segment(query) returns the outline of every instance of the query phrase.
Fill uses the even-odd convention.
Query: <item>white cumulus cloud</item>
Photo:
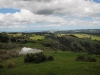
[[[7,14],[1,13],[0,14],[0,28],[6,28],[4,27],[12,28],[16,27],[15,28],[21,27],[24,28],[28,26],[30,25],[28,24],[43,23],[49,23],[43,26],[50,27],[56,26],[59,27],[64,25],[69,26],[96,26],[100,26],[100,3],[97,3],[92,0],[0,0],[0,8],[8,8],[19,9],[20,11],[21,12],[9,13],[5,13]],[[92,19],[90,20],[84,20],[80,18],[85,18],[83,17],[88,17]],[[72,16],[70,17],[65,17],[67,16]],[[42,27],[40,24],[39,27]],[[27,24],[27,26],[25,25],[23,24]]]
[[[55,23],[61,23],[66,22],[66,20],[60,17],[55,17],[51,15],[47,16],[43,15],[38,15],[33,13],[28,10],[24,9],[20,9],[22,10],[20,12],[12,13],[14,14],[9,13],[5,14],[0,13],[0,26],[4,25],[2,26],[8,26],[8,27],[13,25],[14,26],[15,25],[17,27],[16,25],[23,24],[29,24],[27,23],[31,24],[37,23],[40,22],[44,23],[42,22]]]

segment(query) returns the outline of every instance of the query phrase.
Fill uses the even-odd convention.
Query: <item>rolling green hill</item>
[[[57,53],[54,53],[54,51],[45,51],[44,54],[48,56],[50,55],[54,56],[54,61],[48,61],[41,63],[37,64],[33,63],[24,63],[23,58],[24,60],[24,56],[20,56],[16,58],[7,60],[8,61],[3,62],[4,65],[5,63],[5,67],[2,69],[0,69],[0,75],[99,75],[100,71],[100,56],[96,55],[89,55],[85,53],[81,53],[71,52],[67,51],[67,52],[58,51]],[[75,60],[78,55],[82,55],[88,57],[88,56],[93,57],[97,59],[97,62],[91,62],[75,61]],[[12,63],[10,64],[14,63],[14,67],[9,69],[8,67],[7,69],[7,65],[8,63]]]
[[[74,34],[76,35],[70,34],[64,34],[46,33],[25,33],[20,33],[12,34],[4,33],[0,33],[0,75],[99,75],[100,71],[100,41],[98,41],[98,40],[100,37],[98,36],[91,35],[87,34]],[[24,60],[25,56],[23,55],[18,55],[18,53],[22,47],[29,47],[34,48],[41,49],[45,52],[42,53],[46,55],[46,56],[50,56],[50,55],[54,57],[54,61],[46,61],[41,63],[35,64],[37,63],[25,63]],[[85,59],[84,61],[76,61],[76,59],[79,55],[80,56],[82,60]],[[94,58],[95,62],[91,62],[92,58]],[[94,40],[95,38],[96,40]],[[90,61],[87,61],[88,60]]]
[[[83,38],[88,38],[92,40],[96,40],[100,41],[100,36],[95,35],[83,34],[72,34],[76,36],[76,37]]]

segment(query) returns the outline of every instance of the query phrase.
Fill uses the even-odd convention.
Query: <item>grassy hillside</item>
[[[31,36],[30,39],[34,40],[38,40],[41,39],[39,40],[44,39],[44,36],[36,35],[35,35],[33,36]]]
[[[90,53],[91,54],[100,54],[100,41],[94,40],[90,40],[93,39],[98,39],[100,38],[98,34],[98,36],[83,34],[70,35],[60,34],[49,33],[47,34],[43,33],[45,34],[40,33],[42,34],[39,33],[39,34],[34,33],[36,34],[30,33],[26,33],[18,34],[20,33],[8,35],[7,33],[1,33],[0,38],[0,49],[11,49],[19,47],[28,46],[26,47],[30,47],[34,48],[33,47],[45,50],[55,50],[55,51],[59,50],[68,51],[68,50],[77,52],[81,52],[81,51]],[[17,36],[14,36],[15,35]],[[78,37],[80,38],[77,38]]]
[[[4,33],[0,33],[0,75],[99,75],[100,73],[100,36],[98,35],[90,35],[81,33],[79,34],[77,33],[69,35],[67,34],[63,34],[45,33],[16,33],[10,34]],[[50,56],[50,55],[54,57],[54,61],[46,61],[41,63],[35,64],[37,63],[25,63],[24,61],[24,57],[26,56],[19,56],[18,54],[19,50],[23,47],[28,47],[40,49],[44,50],[44,52],[43,52],[46,56]],[[76,61],[76,59],[78,56],[82,56],[82,58],[83,60],[85,56],[85,60],[83,61]],[[92,58],[94,58],[96,62],[89,62],[88,60]],[[88,58],[89,57],[91,58]]]
[[[54,58],[54,61],[47,61],[39,64],[29,63],[24,63],[23,58],[24,60],[24,56],[22,56],[12,59],[11,59],[8,60],[2,63],[5,64],[5,67],[2,69],[0,69],[0,75],[99,75],[100,73],[100,55],[89,55],[85,53],[80,53],[76,52],[78,53],[72,52],[63,52],[59,51],[56,53],[55,53],[52,51],[47,51],[43,53],[48,56],[50,55],[54,56],[55,60]],[[82,55],[88,57],[88,56],[93,57],[97,59],[97,62],[89,62],[75,61],[75,60],[78,55]],[[9,68],[11,69],[6,68],[6,66],[8,63],[13,63],[15,64],[14,68]]]
[[[89,38],[93,40],[97,40],[100,41],[100,36],[93,35],[85,34],[72,34],[76,36],[76,37],[83,38]]]
[[[10,36],[14,36],[14,37],[18,36],[22,36],[22,33],[18,33],[14,34],[7,34]]]

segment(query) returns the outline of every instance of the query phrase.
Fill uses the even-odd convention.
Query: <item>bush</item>
[[[36,59],[35,54],[30,53],[32,54],[27,53],[24,59],[24,62],[34,62]]]
[[[48,61],[53,61],[54,59],[54,57],[52,56],[48,56]]]
[[[4,62],[2,61],[4,60],[0,59],[0,63]]]
[[[43,62],[47,60],[47,58],[44,54],[40,53],[37,53],[36,56],[36,61],[34,62],[38,63]]]
[[[47,61],[53,61],[54,59],[54,57],[53,56],[49,56],[47,59],[47,56],[42,53],[38,53],[32,54],[34,53],[28,54],[30,53],[26,54],[25,59],[24,57],[24,62],[28,62],[39,63],[49,60]]]
[[[31,54],[33,53],[29,54],[30,53],[26,54],[25,59],[24,57],[24,62],[31,62],[38,63],[46,61],[47,57],[41,53]]]
[[[87,57],[87,58],[84,56],[78,56],[76,59],[76,61],[81,61],[92,62],[96,62],[96,59],[92,57]]]
[[[96,59],[92,57],[87,57],[86,61],[89,62],[96,62]]]
[[[83,56],[78,56],[76,59],[76,61],[85,61],[85,57]]]
[[[2,69],[4,67],[1,63],[0,65],[0,69]]]

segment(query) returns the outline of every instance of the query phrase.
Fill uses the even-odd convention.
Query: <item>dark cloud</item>
[[[51,9],[52,10],[48,9],[42,9],[44,10],[40,10],[35,13],[38,14],[45,15],[43,14],[48,15],[53,14],[55,10]]]

